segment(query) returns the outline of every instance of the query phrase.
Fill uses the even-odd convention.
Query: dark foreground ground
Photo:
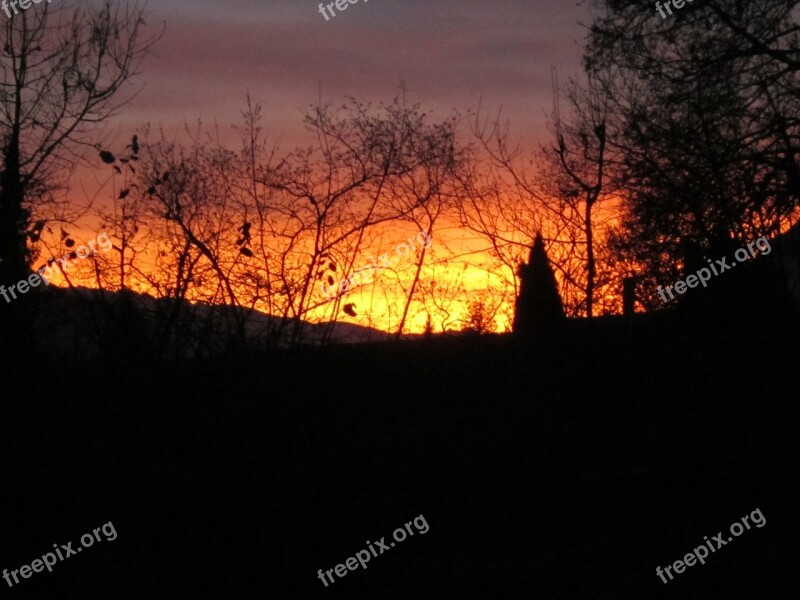
[[[45,553],[111,521],[118,539],[100,542],[11,588],[0,579],[2,597],[82,599],[269,598],[484,598],[488,599],[545,598],[790,598],[800,589],[800,561],[798,325],[763,313],[746,321],[724,325],[670,318],[573,324],[553,344],[525,352],[506,338],[489,337],[296,352],[181,365],[82,364],[74,357],[36,366],[32,373],[5,365],[2,380],[0,496],[0,569],[17,569]],[[318,576],[385,536],[422,514],[429,527],[325,588]],[[721,531],[727,540],[730,524],[760,508],[765,520],[665,585],[655,574]]]

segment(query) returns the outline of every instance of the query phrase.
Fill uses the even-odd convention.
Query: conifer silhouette
[[[518,271],[520,278],[520,292],[516,302],[513,329],[514,333],[524,337],[550,331],[560,323],[565,317],[561,298],[558,291],[556,279],[545,250],[543,239],[540,232],[536,237],[531,249],[529,262],[521,264]]]

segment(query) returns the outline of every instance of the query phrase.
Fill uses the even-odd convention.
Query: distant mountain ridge
[[[249,350],[289,345],[296,324],[290,319],[272,316],[250,308],[187,302],[182,300],[160,299],[134,292],[111,292],[81,287],[69,288],[37,288],[29,299],[39,302],[39,313],[36,328],[41,345],[47,354],[55,356],[68,352],[75,352],[88,359],[95,357],[109,345],[128,344],[163,352],[167,356],[187,358],[217,354],[230,349],[232,345],[240,345]],[[304,344],[338,343],[345,344],[385,341],[397,337],[393,334],[352,323],[332,322],[316,323],[300,322],[299,341]],[[415,339],[418,334],[405,334],[402,339]]]

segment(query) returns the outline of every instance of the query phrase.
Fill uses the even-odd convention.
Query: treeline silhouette
[[[77,223],[113,232],[114,252],[93,258],[81,273],[63,274],[67,285],[88,285],[113,292],[142,291],[173,305],[159,317],[157,347],[174,347],[184,322],[186,301],[258,310],[277,317],[267,339],[301,343],[309,320],[335,323],[343,314],[399,335],[425,322],[432,333],[468,327],[491,332],[501,320],[511,324],[519,285],[518,268],[541,233],[567,317],[621,313],[624,281],[637,282],[636,309],[649,310],[660,305],[655,289],[762,235],[774,237],[798,220],[798,38],[789,4],[772,0],[741,3],[732,0],[693,6],[668,20],[656,19],[637,2],[602,2],[586,44],[583,75],[560,85],[554,72],[551,141],[532,154],[515,146],[508,127],[479,113],[436,120],[403,96],[377,108],[349,98],[340,108],[324,103],[309,108],[305,120],[315,143],[284,154],[268,143],[260,106],[248,99],[239,130],[241,146],[233,150],[198,126],[188,145],[169,140],[164,132],[144,126],[127,147],[83,151],[95,125],[118,107],[117,92],[156,39],[143,37],[144,11],[111,3],[71,25],[68,9],[48,8],[6,24],[1,68],[29,85],[2,87],[0,102],[8,116],[19,103],[26,118],[2,121],[0,273],[4,281],[15,282],[51,255],[62,255]],[[433,249],[418,249],[371,284],[366,307],[340,297],[329,303],[320,288],[348,277],[375,249],[422,230],[436,240],[454,223],[481,236],[489,250],[479,261],[486,274],[486,288],[477,296],[458,273],[463,261],[447,249],[446,240]],[[112,196],[81,211],[74,201],[63,203],[70,152],[107,173]],[[22,328],[35,321],[36,301],[3,308],[4,326],[28,339]],[[231,344],[246,348],[246,310],[231,310]],[[57,58],[75,47],[87,49],[66,62]],[[35,58],[47,49],[54,51],[43,61],[18,61],[15,56]],[[47,109],[65,98],[70,109],[62,114]],[[93,66],[92,51],[103,59],[101,73]],[[470,125],[472,138],[458,132],[464,122]],[[65,89],[48,82],[60,78],[67,82]],[[103,35],[92,39],[92,26]]]

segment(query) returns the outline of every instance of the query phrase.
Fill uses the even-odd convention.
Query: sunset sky
[[[165,34],[143,65],[135,85],[145,87],[114,123],[134,128],[148,122],[177,128],[183,120],[194,122],[199,117],[226,127],[237,119],[247,93],[264,106],[268,135],[282,140],[282,147],[292,147],[302,134],[301,111],[319,98],[338,102],[346,95],[377,102],[389,99],[398,92],[400,80],[405,81],[409,98],[444,116],[453,108],[462,112],[475,107],[481,99],[490,110],[502,106],[517,136],[540,141],[544,134],[544,117],[551,107],[550,66],[557,66],[562,79],[578,71],[584,30],[578,21],[589,22],[590,10],[586,4],[559,0],[503,0],[483,3],[476,0],[362,0],[327,22],[318,11],[318,3],[311,0],[174,0],[150,3],[152,26],[165,21]]]
[[[308,0],[172,0],[168,3],[150,1],[149,32],[164,28],[164,33],[140,67],[140,74],[123,91],[136,96],[104,127],[98,138],[106,148],[120,148],[147,123],[181,140],[184,123],[218,128],[223,141],[236,148],[240,142],[231,125],[238,124],[248,93],[263,109],[262,123],[268,143],[283,153],[311,141],[302,122],[303,112],[318,99],[340,105],[348,94],[363,102],[386,103],[399,94],[403,81],[408,102],[420,102],[434,121],[444,119],[455,109],[463,116],[481,106],[484,115],[494,117],[499,109],[511,123],[511,138],[530,150],[547,139],[545,120],[552,106],[551,67],[557,67],[561,81],[579,72],[584,26],[591,16],[588,4],[558,0],[479,2],[475,0],[381,0],[359,1],[328,21],[319,12],[319,3]],[[459,283],[476,290],[497,286],[487,268],[487,241],[453,223],[441,224],[434,241],[434,253],[445,245],[450,256],[470,256],[467,272],[455,266]],[[102,169],[77,174],[84,195],[108,176]],[[389,231],[380,252],[391,251],[402,237]],[[510,304],[496,324],[501,330],[510,326]],[[369,325],[382,326],[384,319],[374,304]],[[82,233],[94,238],[96,225],[90,222]],[[467,124],[460,125],[459,135],[469,135]],[[424,323],[416,318],[412,328],[419,331]],[[449,270],[440,277],[452,278]]]

